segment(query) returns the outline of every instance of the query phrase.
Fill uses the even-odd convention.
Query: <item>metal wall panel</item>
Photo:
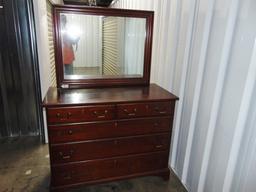
[[[102,30],[103,44],[102,42],[103,48],[102,62],[103,68],[103,74],[106,75],[116,75],[120,74],[118,65],[117,64],[119,63],[118,58],[118,41],[117,37],[118,31],[118,19],[113,17],[107,17],[103,19],[103,21],[102,26],[103,24]]]
[[[55,87],[57,86],[56,77],[55,59],[54,41],[53,30],[53,17],[52,12],[53,8],[51,2],[48,0],[46,0],[47,8],[47,19],[48,33],[49,49],[50,67],[50,72],[51,82],[51,86]]]
[[[42,113],[40,105],[41,98],[40,91],[39,75],[37,59],[37,54],[35,37],[32,2],[28,0],[12,0],[8,1],[4,1],[3,18],[4,18],[2,27],[4,34],[3,38],[4,38],[1,51],[2,56],[1,71],[1,91],[3,107],[3,115],[6,123],[4,127],[1,127],[2,137],[7,137],[29,135],[37,135],[41,134],[43,126],[42,125]]]

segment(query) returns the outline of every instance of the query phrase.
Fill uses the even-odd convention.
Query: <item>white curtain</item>
[[[180,97],[176,110],[172,143],[172,150],[170,160],[170,165],[189,191],[224,192],[254,192],[256,188],[256,99],[256,45],[256,0],[139,0],[119,0],[114,2],[113,7],[133,9],[155,10],[155,18],[151,82],[157,83]]]

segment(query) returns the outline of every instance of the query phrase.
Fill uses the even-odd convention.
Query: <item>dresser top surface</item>
[[[166,90],[155,84],[151,84],[148,86],[135,86],[112,88],[104,88],[82,89],[59,89],[52,87],[50,87],[44,99],[43,104],[44,107],[69,106],[88,104],[94,104],[113,103],[136,102],[154,101],[165,100],[176,100],[179,98],[174,95]]]

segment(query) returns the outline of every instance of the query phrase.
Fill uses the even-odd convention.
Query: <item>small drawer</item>
[[[92,139],[98,139],[107,138],[128,136],[148,134],[158,133],[165,132],[170,132],[173,119],[173,117],[154,117],[152,118],[148,118],[134,119],[114,121],[102,122],[92,123],[88,123],[69,125],[49,125],[48,127],[49,139],[51,144],[80,141]]]
[[[133,136],[131,135],[136,135],[151,134],[165,132],[171,132],[172,128],[173,117],[151,117],[149,118],[140,118],[134,119],[122,120],[118,121],[117,125],[118,129],[118,133],[122,134],[122,136],[128,135]]]
[[[75,107],[70,107],[52,108],[48,108],[47,111],[47,119],[49,124],[65,123],[69,123],[76,122],[74,123],[90,121],[95,121],[110,120],[114,118],[114,112],[115,108],[114,105],[103,105],[101,106],[95,106]]]
[[[52,172],[52,177],[51,182],[53,187],[57,187],[57,186],[74,184],[78,183],[87,182],[98,180],[106,178],[127,176],[135,174],[142,174],[146,172],[151,172],[168,168],[168,152],[158,152],[144,155],[139,155],[127,157],[101,160],[97,160],[85,162],[69,164],[65,165],[52,166],[51,170]]]
[[[141,103],[123,104],[117,105],[118,114],[118,118],[132,118],[137,117],[156,116],[163,116],[172,115],[174,114],[174,110],[175,102],[153,102],[149,103]]]
[[[51,144],[61,143],[70,142],[74,142],[86,140],[91,139],[96,139],[109,137],[113,137],[113,131],[117,131],[116,127],[116,123],[111,121],[112,122],[106,122],[86,123],[81,124],[65,125],[50,125],[48,126],[48,130],[49,140]]]
[[[171,101],[173,102],[154,102],[149,104],[149,114],[153,116],[159,116],[170,115],[174,115],[175,105],[175,101]]]
[[[157,151],[168,150],[170,143],[170,134],[158,134],[160,135],[142,136],[133,137],[110,139],[107,140],[89,141],[78,143],[74,143],[58,145],[51,145],[50,148],[51,160],[52,164],[66,163],[71,162],[88,160],[104,158],[108,158],[113,156],[130,155],[130,154],[147,153]]]

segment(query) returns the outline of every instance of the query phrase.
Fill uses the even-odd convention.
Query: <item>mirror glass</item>
[[[62,51],[62,56],[64,79],[77,79],[100,78],[139,78],[143,77],[144,61],[144,54],[146,35],[146,18],[119,17],[90,15],[80,14],[60,13],[60,19]]]

